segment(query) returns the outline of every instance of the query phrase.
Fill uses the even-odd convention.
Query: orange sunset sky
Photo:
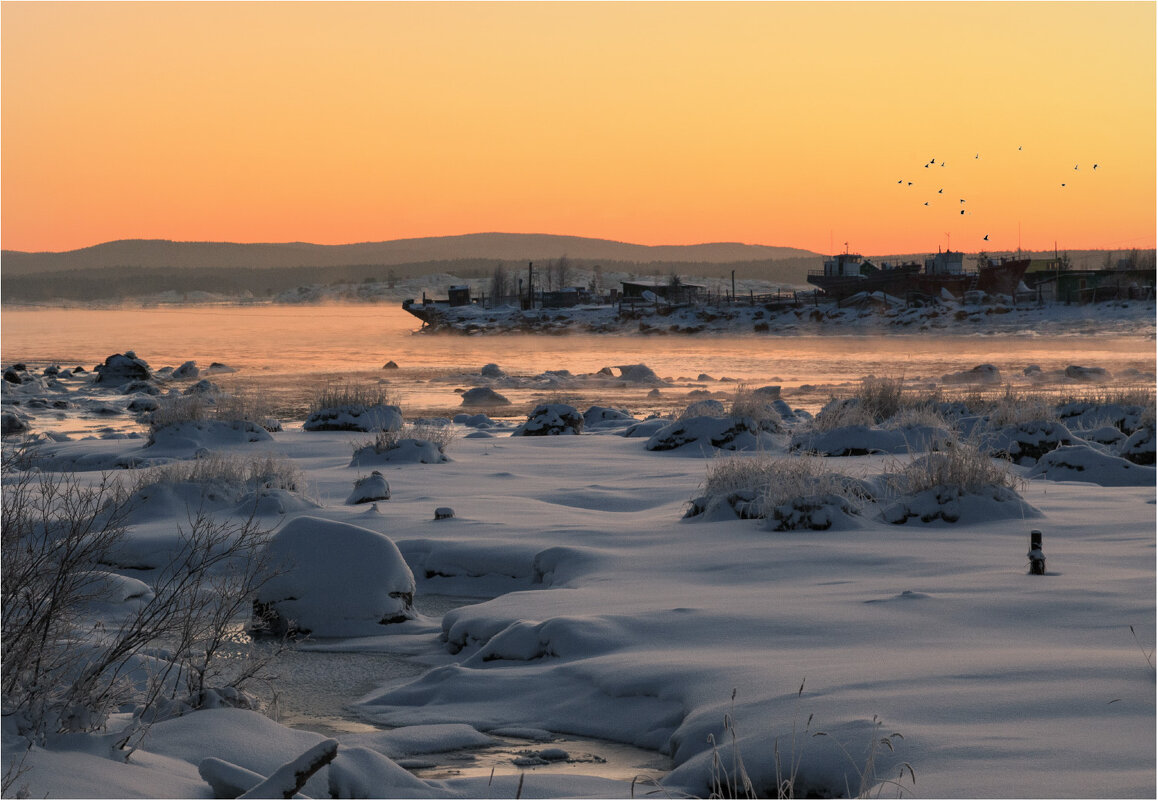
[[[490,231],[567,234],[657,245],[729,241],[878,254],[964,249],[1053,249],[1155,247],[1155,2],[352,3],[6,2],[0,5],[0,158],[0,236],[4,249],[58,252],[123,238],[332,244]]]

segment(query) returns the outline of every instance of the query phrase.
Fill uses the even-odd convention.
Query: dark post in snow
[[[1027,555],[1030,566],[1029,573],[1032,575],[1045,575],[1045,557],[1042,548],[1042,532],[1039,530],[1032,530],[1030,534],[1030,546]]]

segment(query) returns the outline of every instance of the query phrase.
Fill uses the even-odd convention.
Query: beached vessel
[[[858,254],[846,253],[837,255],[825,261],[823,271],[811,271],[806,280],[837,300],[861,292],[882,292],[903,299],[914,292],[935,297],[946,291],[958,297],[969,291],[979,290],[991,294],[1014,295],[1031,261],[1027,258],[1003,258],[997,261],[985,259],[974,273],[964,270],[964,253],[945,250],[927,258],[923,266],[916,262],[897,264],[882,262],[879,266]]]

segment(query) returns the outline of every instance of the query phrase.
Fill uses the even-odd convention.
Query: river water
[[[202,369],[217,361],[238,370],[211,378],[225,390],[259,392],[285,420],[302,419],[322,386],[346,383],[381,389],[400,402],[407,416],[451,415],[462,410],[459,392],[479,383],[481,366],[494,362],[514,378],[494,387],[514,402],[508,416],[524,415],[528,406],[546,396],[581,404],[622,405],[638,415],[683,408],[692,389],[731,390],[717,379],[729,378],[756,386],[778,384],[790,405],[814,411],[834,393],[868,375],[902,377],[913,386],[936,383],[942,375],[968,370],[979,364],[995,364],[1008,382],[1023,381],[1023,368],[1035,363],[1048,373],[1074,364],[1103,367],[1133,384],[1153,382],[1154,342],[1152,336],[1113,334],[1086,336],[867,334],[862,331],[816,335],[659,336],[621,335],[538,336],[534,335],[471,336],[415,334],[421,323],[395,305],[352,304],[308,306],[204,306],[138,309],[12,309],[1,315],[3,364],[21,361],[33,367],[55,364],[91,368],[111,354],[131,350],[155,368],[194,360]],[[615,386],[550,388],[530,379],[552,369],[587,375],[605,367],[643,363],[676,385],[653,394],[648,387]],[[382,369],[391,360],[399,369]]]

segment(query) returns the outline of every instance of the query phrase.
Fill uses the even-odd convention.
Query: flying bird
[[[1065,185],[1067,184],[1063,182],[1061,185],[1063,187],[1067,186]]]
[[[984,241],[988,241],[989,239],[988,233],[983,237]]]
[[[1079,166],[1077,165],[1073,168],[1075,171],[1079,169]]]
[[[965,210],[961,209],[963,210],[960,210],[960,214],[963,215],[965,214]]]
[[[979,159],[979,154],[978,152],[975,156],[975,159]]]
[[[927,200],[925,203],[924,201],[924,206],[929,206],[929,202]]]
[[[912,182],[908,182],[907,186],[912,186],[913,184]]]
[[[1098,167],[1098,164],[1095,163],[1093,166],[1093,168],[1095,171]]]
[[[1022,150],[1022,146],[1019,145],[1018,150],[1020,151]]]
[[[939,189],[938,192],[938,194],[942,194],[943,193],[943,189]]]
[[[945,163],[943,160],[940,165],[942,167],[946,166],[945,165]]]
[[[960,199],[960,203],[964,204],[966,202],[965,199]]]

